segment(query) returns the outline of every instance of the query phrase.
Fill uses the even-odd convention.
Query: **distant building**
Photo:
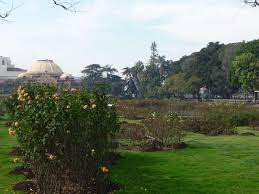
[[[65,82],[69,82],[73,80],[74,78],[71,74],[65,73],[62,70],[59,65],[58,65],[52,60],[47,59],[43,60],[38,60],[34,62],[28,70],[28,71],[22,73],[18,75],[18,78],[24,79],[29,81],[38,82],[56,83]]]
[[[6,57],[0,56],[0,81],[4,81],[12,79],[11,80],[17,79],[17,76],[22,73],[26,72],[26,70],[24,69],[18,68],[14,66],[11,62],[11,59],[8,57]]]

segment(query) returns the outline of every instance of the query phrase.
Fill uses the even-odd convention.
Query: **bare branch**
[[[5,12],[3,13],[0,13],[0,18],[3,19],[7,18],[11,13],[13,10],[13,1],[12,4],[10,8],[8,8],[10,9]],[[1,0],[0,2],[1,4],[5,4],[6,6],[6,2]]]
[[[58,6],[62,8],[67,11],[77,12],[76,7],[75,9],[76,5],[77,5],[81,2],[79,1],[73,1],[69,0],[71,1],[57,0],[53,0],[53,3]]]
[[[6,10],[1,13],[1,11],[0,14],[0,20],[8,21],[7,20],[6,18],[8,18],[14,10],[21,6],[23,4],[17,5],[19,6],[14,6],[13,0],[9,3],[8,0],[0,0],[0,5],[3,5],[5,8],[4,8],[0,7],[0,11],[3,10]],[[58,6],[67,11],[76,12],[82,12],[76,9],[77,6],[80,2],[80,0],[52,0],[55,5]],[[10,7],[8,8],[6,8],[8,5],[10,4]]]
[[[244,0],[245,3],[250,5],[254,7],[259,6],[259,0]]]
[[[14,10],[21,6],[22,4],[15,6],[14,5],[14,4],[12,0],[10,8],[8,8],[8,10],[3,13],[0,13],[0,19],[3,20],[7,21],[6,18],[8,18]],[[5,1],[1,0],[0,1],[0,3],[3,4],[7,5],[7,3]]]

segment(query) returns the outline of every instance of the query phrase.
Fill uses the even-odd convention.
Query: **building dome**
[[[19,78],[25,78],[31,76],[26,72],[25,72],[18,74],[17,78],[18,77]]]
[[[53,76],[58,76],[58,77],[62,75],[63,73],[62,69],[55,63],[54,64],[53,60],[48,60],[49,59],[45,60],[39,60],[33,63],[31,67],[27,72],[28,74],[32,75],[47,74]]]
[[[71,74],[67,73],[63,73],[60,77],[60,79],[66,80],[67,79],[73,79],[74,78]]]

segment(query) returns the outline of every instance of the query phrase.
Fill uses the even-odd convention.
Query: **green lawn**
[[[185,141],[189,145],[187,149],[179,151],[173,151],[150,153],[135,152],[123,151],[122,154],[124,158],[118,161],[116,165],[112,167],[112,174],[113,180],[125,186],[125,189],[115,193],[118,194],[129,193],[140,194],[144,193],[165,194],[190,194],[195,193],[200,194],[204,193],[209,194],[259,194],[259,132],[256,137],[232,136],[208,137],[203,135],[193,134],[189,134]],[[246,129],[240,129],[241,132]]]
[[[14,167],[20,165],[17,163],[12,163],[12,159],[16,157],[11,157],[9,154],[12,149],[12,147],[17,145],[15,137],[10,137],[8,134],[8,129],[5,127],[3,127],[3,121],[1,121],[0,124],[0,194],[19,193],[17,192],[13,192],[12,189],[12,185],[22,180],[23,180],[23,176],[14,176],[9,174],[9,173]]]

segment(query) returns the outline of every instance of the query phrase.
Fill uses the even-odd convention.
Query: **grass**
[[[196,134],[189,134],[186,141],[189,146],[184,150],[150,153],[123,151],[121,153],[124,158],[119,161],[112,169],[112,175],[113,181],[117,182],[125,186],[124,190],[117,191],[116,194],[124,194],[129,193],[140,194],[144,193],[161,194],[191,194],[195,193],[200,194],[255,194],[259,193],[259,150],[259,132],[256,137],[234,136],[224,136],[212,137]],[[245,128],[240,128],[239,131],[250,131]]]
[[[13,163],[12,160],[14,157],[10,156],[9,154],[13,147],[17,145],[16,138],[14,137],[10,137],[8,134],[8,129],[2,125],[4,124],[3,117],[0,123],[0,193],[3,194],[12,194],[16,193],[18,194],[20,192],[13,192],[12,189],[13,184],[14,184],[22,180],[23,180],[23,176],[18,176],[10,175],[9,172],[17,166],[21,164],[17,163]]]

